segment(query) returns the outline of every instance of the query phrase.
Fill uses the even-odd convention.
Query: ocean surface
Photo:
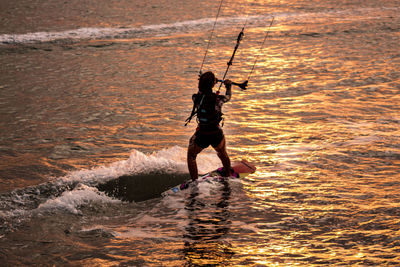
[[[232,100],[224,105],[225,121],[223,127],[232,161],[246,159],[257,166],[257,171],[244,179],[202,182],[172,196],[160,197],[161,191],[189,177],[186,162],[186,146],[197,125],[194,121],[185,128],[184,123],[192,108],[191,95],[197,91],[198,74],[221,1],[168,0],[146,1],[111,0],[63,1],[16,0],[1,2],[0,8],[0,266],[350,266],[400,266],[400,8],[398,0],[223,0],[203,69],[212,71],[221,79],[241,29],[245,25],[244,36],[227,77],[236,82],[246,81],[256,60],[247,91],[233,87]],[[222,165],[210,147],[198,157],[199,171],[204,173]],[[260,45],[269,30],[264,46]]]

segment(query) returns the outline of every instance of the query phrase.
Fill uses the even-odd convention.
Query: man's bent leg
[[[193,181],[197,179],[198,177],[198,171],[196,159],[197,155],[204,149],[202,148],[196,144],[194,140],[196,136],[194,135],[190,138],[187,154],[187,162],[189,171],[191,178]]]
[[[227,153],[226,148],[226,144],[225,137],[224,137],[218,146],[214,148],[217,152],[217,154],[221,161],[225,170],[226,174],[228,177],[232,175],[231,170],[231,164],[230,159]]]

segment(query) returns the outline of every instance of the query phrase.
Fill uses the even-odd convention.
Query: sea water
[[[168,1],[17,1],[2,2],[0,12],[0,259],[1,266],[40,265],[99,266],[197,266],[206,265],[241,266],[400,265],[400,112],[399,105],[400,79],[400,8],[396,0],[223,1],[203,70],[211,70],[221,79],[241,29],[245,25],[245,35],[227,77],[238,82],[246,81],[256,60],[247,91],[234,87],[231,101],[224,105],[225,120],[224,127],[229,153],[233,161],[245,158],[257,166],[257,172],[241,180],[201,183],[175,195],[161,198],[158,193],[177,180],[187,179],[186,146],[197,125],[193,122],[184,128],[184,122],[192,108],[191,95],[197,91],[198,74],[221,1],[172,0]],[[213,149],[207,149],[198,157],[199,171],[204,173],[221,165]],[[131,202],[100,188],[106,183],[122,191],[121,177],[130,182]],[[261,43],[269,30],[268,36],[262,48]]]

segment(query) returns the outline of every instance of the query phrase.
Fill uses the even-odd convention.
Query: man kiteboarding
[[[193,181],[198,178],[198,172],[196,160],[197,155],[204,149],[211,145],[215,150],[223,165],[225,171],[224,175],[227,177],[231,176],[231,162],[226,150],[226,143],[223,131],[220,125],[222,118],[222,105],[231,99],[231,88],[232,82],[228,79],[223,82],[226,88],[226,95],[219,95],[219,92],[215,93],[212,90],[214,86],[218,81],[213,73],[209,71],[202,74],[199,79],[198,88],[199,89],[198,93],[193,95],[192,99],[194,103],[191,116],[187,120],[187,124],[195,114],[197,118],[198,125],[194,134],[190,139],[187,154],[187,162],[190,175]]]
[[[232,173],[230,159],[227,153],[225,137],[220,125],[222,118],[222,105],[230,100],[231,96],[231,88],[232,84],[238,86],[243,90],[247,89],[249,79],[253,72],[257,62],[259,54],[257,55],[254,64],[246,81],[242,83],[235,83],[225,78],[233,61],[235,54],[244,35],[244,30],[247,23],[247,18],[242,29],[237,38],[236,44],[232,55],[230,59],[227,63],[227,68],[223,76],[222,80],[218,80],[212,72],[208,72],[202,73],[202,69],[204,65],[207,54],[219,15],[223,1],[221,0],[205,53],[199,72],[200,76],[198,86],[199,92],[192,97],[194,103],[191,115],[187,118],[185,126],[189,123],[194,116],[197,115],[198,126],[194,134],[189,141],[187,156],[187,162],[190,175],[193,181],[198,178],[198,172],[196,158],[199,153],[210,145],[215,149],[224,167],[224,176],[229,177]],[[223,82],[226,88],[226,95],[219,95],[219,88],[215,94],[212,90],[216,82],[221,82],[220,89]],[[264,44],[275,17],[273,17],[260,49],[261,50]]]

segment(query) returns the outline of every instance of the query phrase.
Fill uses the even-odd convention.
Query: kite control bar
[[[248,81],[247,80],[242,83],[240,83],[232,82],[232,84],[237,86],[241,88],[242,90],[246,90],[248,85]],[[216,81],[223,83],[226,81],[224,80],[219,80],[219,79]]]

